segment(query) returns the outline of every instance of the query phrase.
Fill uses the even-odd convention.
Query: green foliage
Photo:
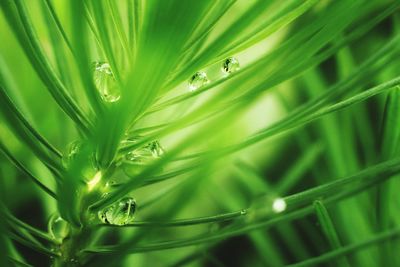
[[[245,1],[88,0],[55,1],[51,0],[1,0],[0,25],[0,204],[0,266],[147,266],[314,266],[328,262],[334,266],[398,266],[400,262],[395,252],[399,247],[399,201],[394,189],[399,187],[399,93],[398,60],[400,55],[399,16],[400,1],[330,0]],[[191,77],[200,70],[205,74],[198,88],[188,88]],[[223,72],[223,63],[231,56],[240,63],[232,72]]]

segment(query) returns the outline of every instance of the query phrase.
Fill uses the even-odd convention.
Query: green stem
[[[89,228],[82,228],[78,229],[76,228],[71,230],[71,234],[63,240],[62,244],[58,247],[61,254],[61,256],[55,259],[54,264],[53,262],[53,267],[69,267],[84,266],[86,258],[79,255],[79,251],[86,247],[91,239],[92,234],[92,230]]]

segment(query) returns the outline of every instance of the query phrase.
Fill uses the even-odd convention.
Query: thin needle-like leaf
[[[317,217],[324,233],[328,240],[332,249],[340,249],[342,246],[339,240],[339,238],[335,228],[327,210],[326,209],[324,205],[321,200],[317,200],[313,203],[316,213]],[[337,259],[337,263],[341,266],[345,267],[350,265],[346,258],[341,257]]]
[[[376,235],[366,240],[353,244],[348,245],[343,247],[321,255],[295,264],[287,265],[289,267],[299,267],[314,266],[321,263],[328,261],[335,258],[339,256],[346,255],[360,250],[372,246],[377,245],[380,243],[389,239],[396,239],[400,237],[400,228],[395,228],[390,230],[389,230]]]
[[[0,141],[0,149],[3,154],[21,171],[25,174],[41,189],[49,195],[55,199],[57,199],[56,194],[41,182],[23,166],[8,150]]]
[[[185,219],[180,219],[169,221],[139,221],[129,224],[124,225],[123,227],[172,227],[189,226],[201,224],[221,222],[230,221],[238,218],[245,215],[247,212],[244,208],[244,210],[233,212],[204,217]],[[107,224],[101,224],[104,226],[115,227],[115,225]]]

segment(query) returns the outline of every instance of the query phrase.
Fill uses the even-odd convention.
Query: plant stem
[[[71,233],[68,237],[64,239],[62,243],[59,247],[61,253],[61,257],[56,258],[53,264],[53,267],[72,267],[83,266],[84,260],[86,260],[78,255],[79,251],[87,246],[91,238],[92,234],[92,230],[88,227],[79,228],[71,229]]]

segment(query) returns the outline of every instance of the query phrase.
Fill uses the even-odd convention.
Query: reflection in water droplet
[[[209,83],[209,80],[206,73],[201,71],[199,71],[194,74],[189,81],[189,89],[190,91],[194,91],[199,88]]]
[[[222,71],[226,73],[231,73],[236,71],[240,69],[240,65],[238,60],[237,59],[233,57],[228,57],[223,63],[222,67]]]
[[[51,236],[56,239],[60,241],[67,237],[69,233],[69,226],[68,222],[63,219],[57,214],[54,214],[50,217],[48,225],[48,230]]]
[[[109,64],[105,62],[94,62],[94,82],[103,100],[107,102],[117,102],[120,98],[120,92],[111,68]]]
[[[117,225],[125,225],[133,222],[134,218],[134,214],[136,210],[136,203],[134,199],[129,197],[125,197],[112,205],[105,208],[98,213],[99,218],[103,223]]]

